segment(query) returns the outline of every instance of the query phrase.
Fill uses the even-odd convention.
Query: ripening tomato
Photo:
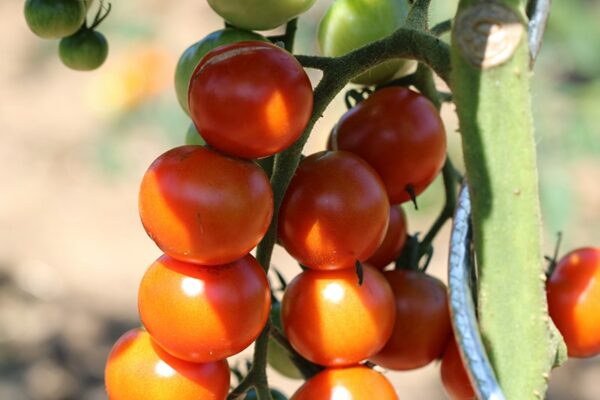
[[[312,362],[326,366],[348,366],[369,358],[381,350],[391,335],[396,312],[392,290],[381,273],[372,267],[363,266],[363,282],[360,286],[354,269],[323,271],[306,270],[297,276],[287,287],[282,302],[282,320],[285,333],[290,343],[299,354]]]
[[[230,381],[230,373],[226,359],[204,364],[194,363],[181,360],[171,356],[154,343],[148,333],[139,329],[134,329],[124,334],[115,344],[108,358],[105,371],[105,383],[109,400],[223,400],[227,397]]]
[[[587,247],[572,251],[560,260],[547,283],[547,297],[550,316],[563,336],[567,346],[569,357],[590,357],[600,354],[600,248]]]
[[[244,158],[258,158],[268,156],[284,150],[300,137],[308,123],[313,107],[313,96],[310,80],[300,64],[289,52],[269,43],[253,41],[236,43],[218,48],[208,53],[201,61],[192,75],[189,90],[189,110],[196,127],[208,144],[229,154]],[[260,9],[265,10],[264,4]]]
[[[441,281],[420,271],[404,270],[393,270],[384,272],[385,277],[394,292],[396,307],[396,318],[393,333],[383,349],[371,358],[371,361],[385,368],[395,370],[410,370],[420,368],[441,357],[452,334],[449,312],[449,307],[446,287]]]
[[[321,51],[325,56],[332,57],[340,56],[391,34],[403,24],[408,13],[409,5],[407,0],[336,0],[331,5],[319,25],[318,32],[318,38]],[[406,60],[398,59],[384,62],[353,79],[355,83],[370,85],[382,83],[391,79],[402,70],[408,70],[413,63]]]
[[[400,206],[390,207],[390,216],[387,231],[383,241],[376,251],[366,262],[370,265],[379,269],[383,270],[386,266],[395,261],[400,254],[406,241],[407,235],[407,227],[406,216],[403,210]]]
[[[443,356],[440,369],[442,382],[445,389],[451,400],[475,400],[476,398],[474,390],[466,371],[456,343],[452,335]]]
[[[313,377],[297,390],[290,400],[365,400],[369,399],[378,400],[397,400],[398,397],[392,385],[382,374],[364,366],[355,366],[344,368],[328,368]]]
[[[242,351],[256,339],[267,322],[271,302],[269,284],[265,273],[255,258],[250,255],[229,264],[217,266],[205,266],[178,261],[165,255],[152,264],[145,274],[140,285],[138,297],[139,313],[144,326],[160,346],[175,357],[194,362],[208,362],[226,358]]]
[[[260,41],[267,41],[267,39],[256,33],[244,30],[231,28],[225,28],[211,33],[199,41],[187,48],[181,56],[176,67],[175,78],[175,86],[177,98],[183,110],[189,115],[188,98],[189,85],[192,74],[202,58],[210,51],[220,46],[242,41],[247,41],[251,40]]]
[[[336,151],[316,153],[304,159],[295,174],[285,195],[279,214],[279,236],[281,243],[290,254],[302,264],[314,269],[327,270],[354,267],[356,260],[364,261],[374,253],[384,238],[389,219],[389,202],[380,178],[367,163],[351,153]]]
[[[368,162],[383,179],[391,204],[403,203],[410,200],[409,187],[418,195],[427,188],[439,173],[445,161],[447,144],[443,122],[433,104],[426,98],[420,94],[403,87],[392,87],[377,91],[368,98],[350,110],[343,116],[334,130],[338,150],[346,150],[358,155]]]
[[[276,28],[291,19],[308,10],[315,2],[315,0],[207,0],[212,9],[224,19],[236,27],[252,30],[267,30]]]
[[[87,5],[83,0],[26,0],[24,8],[24,13],[27,24],[33,33],[42,38],[55,39],[62,38],[73,34],[79,30],[84,23]]]
[[[61,39],[59,46],[59,56],[62,62],[68,67],[75,70],[84,71],[89,71],[99,68],[105,61],[108,55],[108,42],[102,33],[92,30],[86,28],[81,30],[70,36]]]
[[[139,208],[141,220],[147,233],[164,253],[179,260],[207,265],[225,264],[243,257],[260,241],[268,229],[273,211],[273,196],[269,180],[262,169],[252,162],[228,157],[202,146],[181,146],[168,151],[155,160],[144,175],[139,193]]]

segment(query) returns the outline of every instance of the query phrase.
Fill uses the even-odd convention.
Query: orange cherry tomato
[[[385,368],[395,370],[409,370],[422,367],[441,357],[452,334],[446,286],[437,279],[420,271],[400,270],[384,271],[384,275],[394,293],[396,305],[396,318],[393,333],[383,349],[371,358],[373,362]]]
[[[226,400],[230,382],[230,373],[226,359],[204,364],[192,363],[178,359],[168,354],[152,341],[148,333],[139,329],[134,329],[124,334],[115,344],[108,358],[105,371],[105,382],[109,400]]]
[[[560,260],[547,283],[547,297],[550,316],[563,336],[567,346],[569,357],[590,357],[600,354],[600,248],[590,248],[581,248],[573,251]]]
[[[352,269],[325,271],[306,270],[297,276],[289,285],[285,292],[282,302],[282,319],[284,331],[291,344],[298,353],[312,362],[326,366],[349,366],[366,359],[377,353],[385,344],[392,332],[395,315],[393,292],[380,272],[371,267],[363,266],[363,283],[359,285],[356,272]]]
[[[302,264],[314,269],[328,270],[354,267],[356,260],[364,261],[374,253],[384,239],[389,219],[389,203],[381,180],[369,165],[351,153],[335,151],[315,153],[302,161],[287,191],[279,213],[279,235],[280,241],[287,251]]]
[[[265,273],[258,262],[250,254],[245,257],[230,264],[218,266],[205,266],[181,262],[167,256],[160,257],[146,272],[140,285],[138,300],[139,310],[142,322],[155,341],[164,349],[175,357],[194,362],[207,362],[226,358],[242,351],[256,339],[267,322],[271,302],[269,284]]]
[[[451,400],[475,400],[476,398],[472,385],[466,371],[457,346],[453,336],[452,335],[442,359],[440,371],[443,385],[448,395]]]
[[[377,91],[367,99],[348,111],[340,120],[334,132],[337,149],[353,152],[367,161],[380,175],[385,185],[391,203],[395,204],[410,201],[409,187],[417,195],[427,188],[439,173],[445,161],[447,144],[444,126],[438,112],[430,101],[420,94],[403,87],[392,87]]]
[[[166,152],[153,162],[143,177],[139,197],[139,208],[141,220],[147,233],[164,253],[179,260],[207,265],[218,265],[234,261],[246,255],[265,235],[273,215],[273,195],[268,177],[261,168],[252,162],[231,158],[201,146],[188,145],[175,148]]]
[[[286,51],[272,44],[258,41],[246,41],[220,47],[208,53],[201,61],[192,75],[188,95],[190,115],[202,137],[212,146],[229,154],[245,158],[258,158],[268,156],[284,150],[297,140],[306,127],[312,112],[313,104],[312,86],[306,73],[296,59]]]
[[[403,210],[400,206],[390,207],[390,217],[387,231],[383,241],[376,252],[365,262],[381,270],[383,270],[386,266],[395,261],[400,254],[406,241],[407,235],[407,227],[406,216]]]
[[[377,400],[399,400],[391,383],[381,374],[369,368],[361,366],[355,366],[346,368],[328,368],[313,377],[297,390],[290,400],[331,400],[344,399],[366,400],[370,399]]]

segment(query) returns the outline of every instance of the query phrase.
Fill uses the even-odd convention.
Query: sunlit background
[[[0,249],[0,400],[106,400],[102,382],[104,362],[113,342],[125,331],[139,324],[136,307],[137,287],[146,267],[161,254],[142,229],[137,212],[137,190],[142,174],[153,159],[166,150],[183,143],[189,121],[177,102],[173,85],[174,68],[180,54],[192,43],[224,25],[203,1],[130,0],[113,2],[113,12],[101,27],[110,42],[109,59],[101,69],[87,74],[65,69],[57,55],[58,42],[36,38],[27,28],[22,13],[24,0],[4,0],[0,2]],[[600,54],[597,46],[600,39],[600,1],[596,0],[554,1],[548,34],[533,78],[534,102],[547,254],[552,252],[557,231],[564,232],[563,250],[586,245],[600,246]],[[600,359],[569,362],[552,376],[549,399],[600,400]],[[389,373],[402,400],[444,399],[437,364],[412,373]],[[442,190],[438,181],[422,198],[418,214],[408,206],[410,232],[425,232],[441,206]],[[318,0],[316,6],[300,20],[297,53],[315,54],[315,27],[330,1]],[[318,125],[305,150],[305,155],[323,149],[328,132],[345,108],[339,97]],[[438,239],[431,273],[445,280],[448,227]],[[444,116],[455,162],[460,165],[459,140],[453,107],[445,106]],[[455,1],[434,0],[432,24],[453,15]],[[300,270],[279,248],[273,262],[290,278]],[[289,395],[300,383],[271,373],[273,385]]]

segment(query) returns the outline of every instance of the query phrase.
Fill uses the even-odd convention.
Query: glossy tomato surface
[[[447,394],[451,400],[475,400],[476,398],[472,385],[466,371],[456,343],[453,337],[449,341],[443,356],[440,369],[442,382]]]
[[[411,200],[408,190],[410,185],[417,195],[424,191],[440,172],[446,157],[446,136],[443,123],[437,111],[431,102],[420,94],[403,87],[393,87],[380,90],[350,110],[342,117],[334,131],[337,148],[357,154],[369,163],[381,177],[385,185],[391,204],[397,204]]]
[[[154,343],[147,332],[137,329],[124,333],[114,346],[108,358],[105,371],[105,382],[109,400],[225,400],[229,389],[230,373],[226,359],[204,364],[193,363],[181,360],[171,356]]]
[[[285,333],[291,344],[302,356],[315,363],[326,366],[347,366],[355,364],[372,356],[381,350],[391,335],[396,314],[393,293],[382,274],[371,267],[363,266],[363,284],[359,285],[357,274],[353,269],[326,271],[305,270],[294,279],[287,288],[282,301],[282,320]]]
[[[354,267],[357,260],[364,261],[374,253],[381,243],[385,235],[389,219],[389,204],[385,190],[379,177],[367,163],[351,153],[335,151],[313,154],[302,161],[288,188],[279,213],[279,237],[282,244],[288,252],[302,264],[314,269],[327,270],[349,268]]]
[[[272,44],[254,41],[242,42],[220,47],[208,53],[202,60],[192,75],[189,91],[189,110],[196,127],[208,144],[226,153],[244,158],[258,158],[272,155],[285,149],[298,139],[308,123],[313,107],[312,87],[308,77],[302,67],[290,53]]]
[[[437,279],[420,271],[400,270],[384,271],[384,275],[394,293],[396,305],[396,318],[393,333],[383,349],[370,359],[371,361],[387,369],[398,370],[410,370],[422,367],[441,357],[452,335],[446,286]]]
[[[231,158],[201,146],[181,146],[168,151],[155,160],[144,175],[139,193],[139,208],[141,220],[147,233],[163,252],[176,259],[207,265],[216,265],[231,262],[244,256],[261,240],[269,226],[273,211],[273,196],[269,180],[261,168],[252,162]]]
[[[208,0],[209,4],[215,12],[228,22],[237,27],[252,30],[267,30],[275,28],[285,23],[289,20],[308,10],[315,2],[315,0]]]
[[[569,357],[589,357],[600,354],[600,248],[588,248],[576,249],[560,260],[547,283],[547,296],[550,316],[563,336],[567,346]]]
[[[292,396],[291,400],[393,400],[397,400],[398,398],[392,385],[383,375],[369,368],[360,366],[355,366],[346,368],[329,368],[316,375],[299,388],[297,392]]]
[[[388,265],[396,260],[403,248],[407,237],[407,225],[406,216],[403,210],[400,206],[390,207],[390,216],[387,231],[383,241],[376,251],[366,262],[368,264],[382,270]]]
[[[83,25],[87,8],[87,3],[82,0],[26,0],[24,8],[24,13],[27,24],[33,33],[42,38],[55,39],[62,38],[74,34]]]
[[[208,362],[226,358],[243,350],[257,338],[269,318],[270,302],[270,291],[266,275],[257,261],[250,255],[229,264],[217,266],[204,266],[182,262],[164,255],[151,265],[145,274],[140,285],[138,297],[138,306],[142,322],[155,341],[164,349],[172,355],[185,360],[196,362]]]

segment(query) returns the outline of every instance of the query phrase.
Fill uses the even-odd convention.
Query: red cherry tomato
[[[389,338],[393,328],[395,313],[393,294],[391,289],[380,272],[368,266],[363,266],[363,283],[359,286],[356,272],[352,269],[325,271],[306,270],[300,274],[289,284],[282,301],[282,320],[285,333],[294,349],[304,357],[315,363],[326,366],[348,366],[369,358],[380,350]]]
[[[367,161],[381,176],[393,205],[411,200],[408,190],[410,186],[417,196],[433,181],[440,171],[445,161],[447,144],[443,123],[437,111],[431,102],[420,94],[403,87],[392,87],[380,90],[350,110],[342,117],[334,131],[337,149],[353,152]]]
[[[550,316],[563,336],[567,346],[569,357],[590,357],[600,354],[600,248],[581,248],[573,251],[560,260],[547,283],[547,297]]]
[[[297,140],[307,125],[313,108],[313,97],[311,84],[303,68],[291,54],[272,44],[255,41],[248,41],[220,47],[208,53],[202,60],[192,75],[188,96],[190,114],[199,132],[210,145],[229,154],[245,158],[258,158],[268,156],[284,150]]]
[[[399,256],[405,244],[407,236],[407,227],[406,216],[403,210],[400,206],[390,207],[390,217],[387,231],[383,241],[376,251],[366,262],[370,265],[382,270]]]
[[[143,278],[139,289],[138,304],[142,322],[155,341],[164,349],[175,357],[194,362],[207,362],[226,358],[242,351],[256,339],[265,325],[269,315],[271,301],[268,281],[265,273],[258,262],[251,255],[247,256],[230,264],[218,266],[205,266],[181,262],[164,255],[149,267]]]
[[[279,238],[286,250],[302,264],[311,268],[324,270],[354,267],[356,260],[364,261],[374,253],[384,238],[389,218],[389,203],[381,180],[369,165],[353,154],[346,152],[321,152],[312,155],[303,160],[291,182],[282,204],[279,216]]]
[[[228,393],[230,381],[230,373],[226,359],[204,364],[192,363],[178,359],[168,354],[152,341],[148,333],[138,329],[134,329],[124,334],[115,344],[108,358],[105,373],[105,382],[109,400],[224,400]]]
[[[409,370],[422,367],[441,357],[451,336],[451,328],[446,287],[442,282],[435,278],[419,271],[400,270],[384,271],[385,277],[393,290],[396,304],[396,318],[393,333],[383,349],[371,358],[373,362],[387,369],[400,370]]]
[[[261,168],[254,163],[225,156],[201,146],[183,146],[169,150],[152,163],[142,180],[139,197],[140,216],[146,231],[162,251],[176,259],[207,265],[225,264],[243,257],[262,239],[271,221],[273,210],[273,196],[269,180]]]
[[[346,368],[328,368],[316,375],[299,388],[297,392],[292,396],[291,400],[327,400],[348,399],[365,400],[369,399],[378,400],[397,400],[398,398],[392,385],[383,375],[369,368],[361,366],[355,366]]]
[[[442,382],[448,395],[451,400],[475,400],[476,398],[472,385],[466,371],[456,343],[453,336],[448,343],[448,345],[443,357],[440,370]]]

